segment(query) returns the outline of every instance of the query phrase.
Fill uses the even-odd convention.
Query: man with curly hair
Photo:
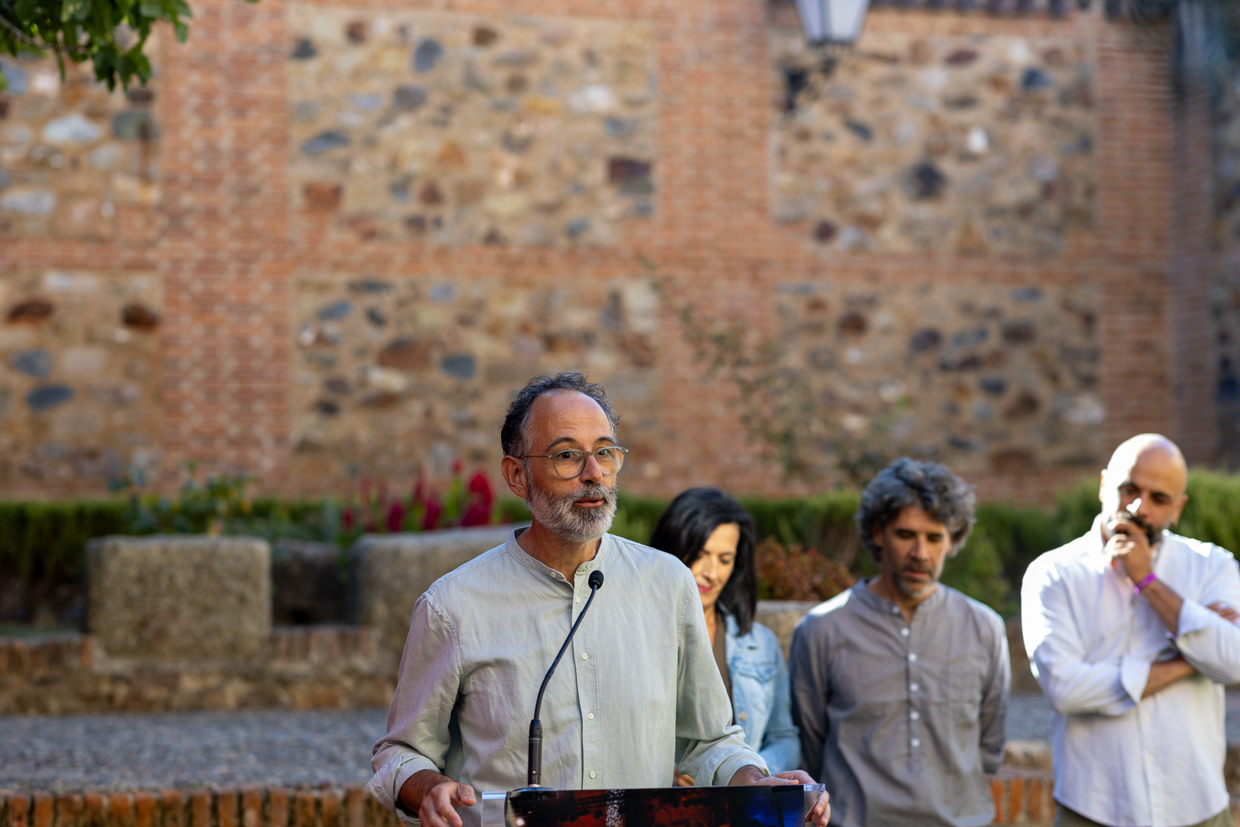
[[[880,573],[812,609],[795,629],[790,660],[793,720],[800,729],[804,768],[832,789],[833,824],[845,827],[919,825],[981,826],[993,823],[994,803],[984,775],[996,772],[1003,756],[1010,667],[1004,622],[992,609],[939,582],[945,561],[960,550],[972,529],[975,497],[971,487],[942,465],[903,458],[890,463],[863,491],[856,519],[860,539],[878,561]]]

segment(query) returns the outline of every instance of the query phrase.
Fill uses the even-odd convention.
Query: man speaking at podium
[[[531,507],[532,524],[500,545],[440,579],[416,602],[388,720],[389,732],[374,746],[370,792],[405,823],[434,827],[478,826],[481,818],[475,790],[509,791],[526,785],[529,726],[540,685],[570,629],[591,597],[590,574],[604,571],[607,579],[546,687],[542,713],[543,781],[551,789],[610,789],[672,786],[674,766],[706,785],[814,783],[803,771],[768,776],[762,758],[744,744],[742,729],[731,722],[731,707],[708,639],[694,577],[676,558],[608,534],[616,508],[616,479],[626,452],[615,439],[617,417],[601,387],[575,372],[533,378],[510,405],[501,431],[503,475],[511,490]],[[814,823],[826,827],[831,811],[825,793],[809,814]]]

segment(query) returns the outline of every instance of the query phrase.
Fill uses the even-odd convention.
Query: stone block
[[[813,602],[763,600],[758,603],[755,620],[771,629],[779,640],[786,660],[788,656],[794,628],[804,614],[817,604]]]
[[[265,653],[271,630],[270,548],[265,541],[251,538],[214,538],[199,536],[167,536],[135,537],[113,536],[92,540],[87,547],[88,627],[110,657],[160,662],[178,662],[198,660],[247,660]]]
[[[414,605],[419,597],[440,577],[481,554],[505,542],[513,529],[512,524],[438,531],[419,534],[365,535],[355,543],[350,553],[353,572],[353,612],[356,623],[381,630],[381,644],[386,650],[399,652],[404,646]]]

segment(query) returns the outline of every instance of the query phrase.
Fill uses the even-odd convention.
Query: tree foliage
[[[92,62],[96,78],[113,90],[118,85],[127,89],[131,83],[145,84],[151,75],[151,65],[145,50],[156,24],[165,23],[171,27],[178,41],[185,42],[192,13],[185,0],[0,0],[0,53],[13,56],[55,54],[64,78],[66,60],[76,63]],[[0,92],[5,88],[4,76],[0,72]]]

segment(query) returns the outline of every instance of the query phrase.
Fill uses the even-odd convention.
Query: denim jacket
[[[772,774],[800,768],[800,747],[798,730],[791,720],[789,675],[778,639],[769,628],[754,622],[748,635],[740,636],[736,619],[726,614],[725,652],[731,681],[735,722],[744,729],[745,742],[759,753],[766,762]]]

